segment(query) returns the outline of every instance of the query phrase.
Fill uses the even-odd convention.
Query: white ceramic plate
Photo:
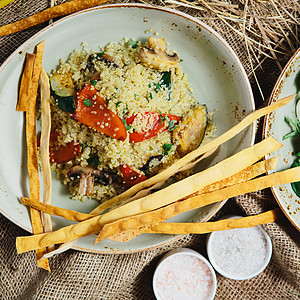
[[[279,161],[275,171],[281,171],[289,168],[295,159],[295,153],[300,152],[300,136],[290,139],[282,140],[283,136],[292,131],[291,129],[285,121],[285,117],[288,116],[294,121],[296,120],[295,107],[297,101],[300,97],[295,97],[294,101],[270,114],[265,118],[264,129],[264,137],[272,136],[284,145],[279,150],[265,157],[267,158],[279,155]],[[300,48],[298,50],[286,65],[275,85],[270,98],[270,103],[273,103],[284,97],[298,93],[300,89]],[[297,229],[300,231],[300,199],[293,191],[290,184],[280,186],[272,187],[272,191],[279,205],[285,214]]]
[[[209,27],[188,15],[172,10],[151,7],[143,5],[134,4],[132,5],[111,5],[94,8],[67,17],[47,27],[26,42],[10,56],[0,69],[0,139],[1,143],[0,154],[0,200],[2,213],[11,220],[26,230],[31,231],[31,227],[27,209],[20,204],[18,199],[21,195],[28,196],[28,182],[26,166],[26,150],[24,142],[24,125],[23,114],[15,111],[20,76],[26,52],[31,52],[36,44],[43,40],[46,42],[43,65],[47,72],[56,67],[60,58],[66,59],[73,49],[80,48],[81,42],[86,42],[90,49],[98,49],[98,45],[104,45],[110,42],[117,42],[125,37],[146,41],[149,35],[145,32],[152,28],[152,34],[156,32],[169,43],[170,48],[176,50],[183,61],[182,65],[192,84],[196,95],[200,103],[206,103],[210,112],[216,110],[214,120],[217,126],[216,135],[219,135],[237,123],[247,114],[254,110],[254,103],[251,88],[246,75],[237,57],[227,43]],[[148,249],[174,240],[178,236],[156,235],[148,235],[144,234],[127,243],[119,243],[106,240],[94,246],[95,235],[83,238],[77,243],[76,248],[85,251],[112,253],[124,253]],[[71,200],[67,190],[53,175],[53,205],[85,212],[91,211],[97,204],[94,200],[87,201],[83,203]],[[213,164],[252,144],[254,139],[254,126],[250,126],[235,138],[223,145],[220,152],[205,164]],[[224,202],[208,206],[202,209],[182,214],[174,219],[179,222],[207,220],[222,206]],[[54,230],[71,223],[58,217],[52,217]]]

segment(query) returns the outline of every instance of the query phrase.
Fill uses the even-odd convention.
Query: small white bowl
[[[244,280],[252,278],[258,275],[266,268],[270,261],[272,254],[272,243],[270,238],[266,232],[260,225],[252,228],[232,229],[230,230],[213,232],[207,236],[207,252],[210,263],[218,273],[228,278],[236,280]],[[237,272],[233,271],[223,270],[229,267],[234,269],[234,264],[242,262],[242,258],[247,259],[252,262],[255,254],[248,250],[243,251],[240,242],[245,242],[247,247],[251,246],[256,247],[262,243],[263,238],[265,242],[265,258],[259,257],[260,263],[256,268],[252,268],[251,273],[248,269],[247,273],[244,269],[243,272],[238,264],[236,267]],[[218,251],[221,251],[221,248],[224,247],[224,241],[221,240],[221,235],[226,233],[226,234],[230,238],[225,241],[226,245],[230,245],[234,247],[230,249],[237,249],[241,252],[238,256],[232,253],[228,254],[229,248],[222,249],[225,251],[222,252],[223,258],[217,258],[217,253],[213,249],[213,243],[220,243],[216,245]],[[234,240],[233,235],[229,236],[228,231],[232,232],[237,233],[236,237]],[[227,218],[241,218],[241,216],[232,216]],[[255,236],[256,235],[257,239],[252,241],[250,239]],[[244,260],[244,265],[247,264],[247,260]],[[224,268],[224,263],[228,265]],[[262,249],[258,249],[257,253]],[[246,238],[245,234],[248,234]],[[220,266],[222,262],[223,266]]]
[[[171,298],[170,292],[177,296],[171,299],[200,299],[200,295],[206,287],[207,293],[206,297],[201,299],[210,300],[214,299],[217,288],[217,281],[215,271],[207,260],[200,254],[192,249],[184,248],[179,249],[176,249],[169,252],[164,255],[159,262],[154,273],[153,280],[153,288],[155,296],[157,300],[166,300]],[[196,281],[197,275],[199,276],[198,281]],[[185,288],[189,287],[186,291]],[[193,291],[193,286],[194,288],[194,294]]]

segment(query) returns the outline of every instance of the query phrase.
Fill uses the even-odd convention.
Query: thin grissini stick
[[[39,202],[40,186],[39,178],[38,161],[37,147],[36,124],[36,102],[39,79],[41,72],[44,47],[45,42],[43,41],[36,46],[35,51],[35,57],[31,81],[29,85],[28,100],[28,106],[26,110],[26,133],[27,155],[27,164],[29,179],[30,193],[30,197],[34,202]],[[30,209],[32,228],[34,234],[40,234],[44,232],[44,228],[43,225],[40,211],[34,209]],[[36,254],[37,262],[38,266],[47,270],[50,271],[49,263],[47,259],[41,261],[40,259],[46,252],[46,248],[36,250]]]
[[[143,197],[149,194],[153,189],[157,189],[161,187],[165,182],[168,178],[166,180],[159,182],[152,186],[146,189],[140,191],[132,197],[126,200],[121,204],[118,206],[124,205],[132,201]],[[198,163],[204,159],[205,159],[211,155],[216,151],[218,147],[217,147],[207,152],[200,157],[200,158],[193,162],[189,163],[185,166],[179,169],[176,173],[181,172],[188,170],[192,168]]]
[[[221,136],[217,139],[209,143],[204,146],[200,146],[199,148],[192,152],[183,160],[182,160],[176,164],[180,166],[175,166],[175,172],[182,167],[187,164],[195,158],[200,156],[201,154],[209,151],[217,147],[222,144],[222,141],[225,142],[240,132],[249,125],[261,117],[289,103],[296,95],[292,95],[282,99],[273,104],[262,109],[256,111],[249,115],[239,124],[235,126]],[[99,206],[91,212],[93,214],[98,215],[106,209],[111,207],[116,204],[126,199],[135,194],[140,190],[151,186],[155,184],[160,182],[166,178],[171,176],[172,172],[163,171],[160,174],[153,177],[141,183],[136,185],[124,193],[106,202],[105,206]],[[72,247],[76,244],[76,239],[66,243],[62,245],[56,250],[51,253],[47,254],[50,258],[51,256],[62,252]]]
[[[76,211],[65,209],[51,205],[39,202],[33,202],[32,200],[25,197],[21,197],[21,203],[48,214],[62,217],[68,220],[73,221],[79,222],[90,219],[90,218],[94,217],[93,215],[82,213]]]
[[[224,179],[211,185],[199,190],[196,194],[206,193],[214,190],[223,188],[227,186],[242,182],[253,178],[274,169],[278,161],[278,157],[274,157],[269,159],[259,162],[235,174],[228,179]],[[89,214],[82,213],[75,211],[54,206],[39,202],[35,202],[25,197],[21,197],[21,203],[31,207],[48,214],[62,217],[68,220],[80,222],[94,217],[93,215]],[[188,196],[190,197],[195,196],[195,194]]]
[[[26,112],[28,108],[28,101],[29,103],[28,97],[29,99],[30,86],[33,74],[33,67],[35,58],[35,54],[27,53],[26,52],[25,60],[25,64],[22,76],[19,92],[19,97],[16,109],[16,111],[21,111]]]
[[[167,206],[151,212],[145,213],[139,215],[118,220],[107,225],[103,229],[99,234],[95,242],[95,244],[103,240],[108,237],[124,231],[152,225],[160,223],[182,213],[233,197],[244,194],[260,190],[273,186],[285,184],[297,181],[300,179],[300,167],[296,167],[291,169],[257,178],[249,181],[244,182],[205,194],[200,195],[173,203]],[[143,231],[146,228],[142,228]]]
[[[110,211],[102,216],[103,220],[106,220],[107,218],[116,220],[125,217],[138,214],[159,208],[181,199],[191,194],[196,192],[200,189],[215,182],[229,177],[251,165],[261,159],[268,153],[272,152],[280,148],[282,145],[272,137],[270,137],[253,146],[247,148],[239,152],[209,168],[203,171],[190,176],[180,181],[174,183],[154,193],[129,203]]]
[[[255,111],[247,116],[239,123],[218,137],[204,145],[199,147],[195,150],[189,153],[180,159],[168,168],[167,169],[148,179],[135,185],[123,193],[107,201],[93,210],[90,214],[98,215],[106,209],[111,207],[129,198],[140,190],[147,188],[151,186],[168,178],[177,172],[177,170],[181,168],[187,164],[201,155],[215,148],[224,143],[235,136],[244,129],[258,119],[263,116],[287,104],[294,99],[295,95],[291,95],[293,96],[286,97],[268,106],[261,109]]]
[[[153,189],[157,189],[161,187],[165,182],[166,180],[177,173],[182,172],[191,168],[202,160],[208,157],[214,153],[217,149],[219,147],[215,147],[202,155],[202,156],[195,161],[193,162],[188,163],[184,166],[177,170],[173,174],[169,174],[169,176],[149,187],[138,191],[136,194],[129,198],[125,200],[122,198],[117,198],[120,196],[117,196],[101,204],[93,210],[90,214],[96,215],[100,215],[101,213],[107,209],[114,209],[115,205],[119,204],[119,206],[126,204],[134,200],[136,200],[145,196],[149,194]]]
[[[221,182],[212,184],[212,187],[206,187],[198,193],[211,191],[214,189],[222,188],[230,184],[235,184],[255,177],[274,169],[276,166],[279,157],[274,157],[255,164],[238,173],[231,177],[227,181],[226,179]],[[123,232],[113,236],[108,237],[108,239],[113,240],[119,242],[126,242],[132,239],[140,234],[143,227],[139,229],[134,229]],[[53,256],[61,253],[69,249],[75,245],[77,240],[74,240],[63,244],[57,249],[51,252],[44,255],[44,258],[49,258]]]
[[[49,144],[51,128],[51,121],[50,98],[50,86],[49,79],[44,69],[42,67],[40,78],[40,89],[41,111],[41,118],[42,124],[40,144],[41,163],[41,167],[43,178],[43,203],[47,204],[51,204],[52,184],[51,170],[50,166],[49,155]],[[52,230],[51,216],[49,214],[43,213],[44,231],[47,232],[51,232]],[[50,251],[54,250],[54,245],[48,247],[49,252]]]
[[[179,169],[175,174],[179,172],[182,172],[188,170],[192,168],[201,161],[207,158],[213,154],[219,147],[219,146],[216,147],[203,154],[201,157],[194,161],[188,163],[184,166]]]
[[[108,214],[115,215],[117,220],[120,211],[123,207],[127,207],[127,211],[131,211],[132,215],[148,211],[171,203],[191,194],[204,187],[224,178],[229,177],[251,165],[260,159],[266,154],[274,151],[283,146],[273,138],[270,137],[251,147],[245,149],[213,166],[203,171],[190,176],[150,195],[144,197],[116,208],[103,215],[104,219]],[[120,217],[125,217],[124,212],[122,212]]]
[[[31,16],[16,22],[9,24],[0,27],[0,36],[2,36],[10,34],[27,29],[27,28],[43,23],[52,19],[58,17],[66,15],[103,4],[110,0],[88,0],[90,1],[82,0],[73,0],[47,9]]]
[[[230,186],[252,179],[269,171],[273,170],[276,166],[278,161],[278,157],[274,157],[267,160],[264,160],[253,165],[239,172],[228,178],[226,178],[203,188],[195,193],[185,198],[193,197],[197,195],[204,194],[217,190]],[[139,228],[127,230],[112,236],[108,237],[109,240],[120,242],[127,242],[142,233],[144,227],[139,227]],[[102,231],[107,227],[105,225]]]
[[[156,209],[176,201],[200,189],[207,185],[230,176],[239,171],[252,164],[261,158],[267,153],[274,151],[282,145],[273,138],[268,138],[253,146],[243,150],[208,169],[169,186],[164,189],[146,197],[136,200],[100,216],[96,216],[88,220],[62,228],[52,233],[41,234],[36,240],[36,246],[41,247],[45,244],[50,245],[54,243],[64,243],[91,234],[99,232],[105,224],[115,221],[119,219],[139,214]],[[26,238],[22,237],[17,238],[17,246],[20,250],[24,245],[26,248]],[[34,243],[35,235],[28,240]]]
[[[244,169],[241,171],[232,175],[232,176],[225,178],[210,185],[206,186],[193,194],[192,194],[188,196],[189,198],[195,196],[211,192],[217,190],[240,183],[241,183],[254,178],[267,172],[275,169],[279,159],[279,155],[266,160],[261,161]],[[183,200],[185,199],[184,197]]]
[[[51,233],[47,233],[23,237],[17,237],[16,246],[18,253],[22,253],[28,251],[38,249],[52,244],[56,244],[67,242],[90,234],[97,233],[106,224],[110,223],[105,232],[107,236],[111,236],[116,232],[115,228],[110,232],[110,228],[117,223],[120,227],[120,232],[132,228],[137,228],[142,225],[155,224],[159,223],[162,219],[166,220],[181,213],[227,199],[238,195],[255,191],[277,185],[285,184],[296,181],[300,181],[300,167],[296,167],[288,170],[261,177],[245,182],[206,194],[201,195],[173,203],[163,208],[136,216],[134,218],[130,217],[114,223],[113,220],[103,220],[101,216],[97,216],[83,222],[65,227]],[[107,237],[101,232],[97,238],[96,243]]]
[[[195,223],[164,223],[151,225],[142,233],[149,233],[172,234],[204,234],[216,231],[230,230],[231,229],[256,227],[254,226],[265,224],[272,223],[279,219],[279,217],[283,215],[279,208],[256,215],[240,218],[230,219],[226,219],[213,222]]]

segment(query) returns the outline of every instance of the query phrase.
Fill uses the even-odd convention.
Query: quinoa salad
[[[68,187],[74,199],[83,200],[88,197],[96,199],[102,202],[120,193],[134,185],[160,172],[197,147],[213,134],[214,126],[205,104],[198,101],[193,95],[193,91],[186,75],[180,66],[181,60],[176,52],[167,49],[164,39],[149,37],[146,43],[125,38],[117,43],[110,43],[96,51],[90,51],[84,43],[80,50],[74,50],[66,61],[60,60],[58,67],[49,74],[51,91],[51,117],[50,158],[51,168],[57,173],[57,177]]]

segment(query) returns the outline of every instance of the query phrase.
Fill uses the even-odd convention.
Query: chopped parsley
[[[166,117],[163,116],[160,110],[158,110],[159,114],[160,114],[161,124],[162,125],[166,118]]]
[[[92,83],[93,87],[94,86],[97,84],[97,80],[93,80]]]
[[[118,101],[116,104],[116,109],[122,102],[122,101]]]
[[[175,125],[175,121],[174,120],[170,120],[168,128],[169,131],[173,131],[177,126]]]
[[[126,105],[126,106],[123,110],[123,119],[126,119],[126,115],[128,110],[128,105]]]
[[[125,126],[125,128],[127,131],[131,129],[133,127],[129,125],[127,125],[126,119],[122,119],[122,121]]]
[[[100,52],[102,53],[97,53],[97,59],[100,59],[103,54],[104,56],[104,52]]]
[[[88,107],[90,107],[92,105],[92,101],[90,99],[86,98],[83,100],[84,105]]]
[[[130,40],[129,43],[133,49],[137,48],[138,46],[138,41]]]
[[[149,99],[153,99],[153,96],[151,92],[149,95]]]
[[[171,150],[172,144],[170,143],[168,144],[164,144],[163,147],[164,153],[164,157],[166,154],[167,156],[170,150]]]

